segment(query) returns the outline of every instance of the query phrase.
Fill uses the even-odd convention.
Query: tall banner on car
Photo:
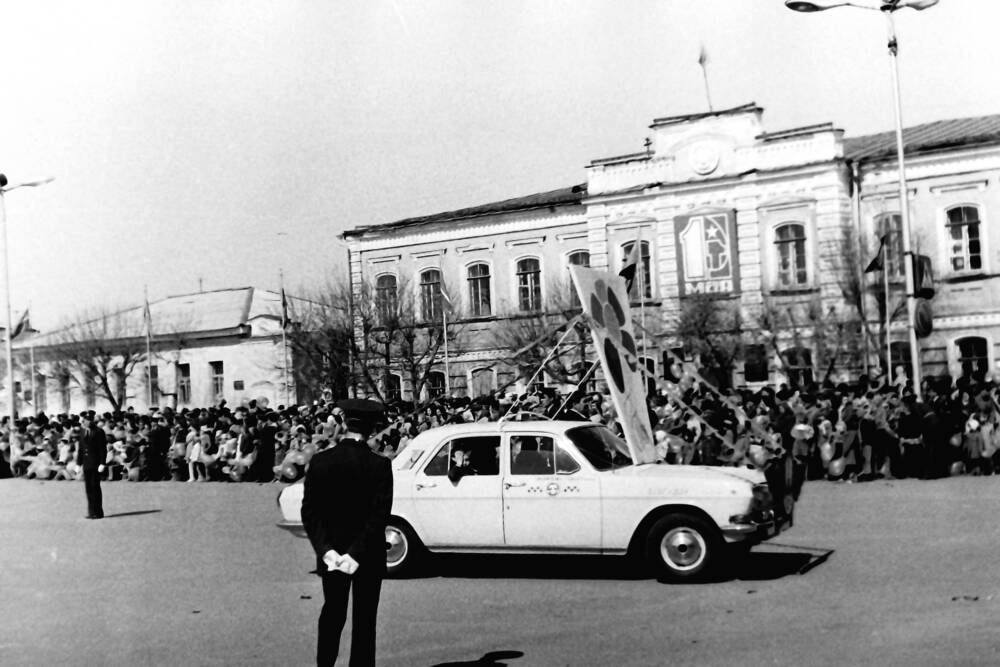
[[[617,411],[633,461],[638,464],[655,462],[656,458],[653,435],[646,405],[646,384],[641,373],[624,279],[609,272],[571,265],[570,272],[584,312],[590,324],[594,346],[598,353],[613,403]]]

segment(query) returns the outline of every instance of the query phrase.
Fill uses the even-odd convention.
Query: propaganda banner
[[[739,277],[738,245],[735,210],[675,217],[675,229],[680,297],[698,294],[716,294],[724,296],[740,292]]]
[[[590,324],[594,346],[598,353],[613,403],[617,411],[632,458],[635,464],[656,462],[654,439],[646,406],[646,385],[640,367],[624,279],[609,272],[571,265],[570,272],[584,312]]]

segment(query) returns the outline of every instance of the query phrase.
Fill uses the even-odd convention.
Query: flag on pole
[[[632,243],[619,274],[619,275],[626,280],[626,291],[630,293],[633,285],[641,258],[641,242],[637,240]]]
[[[147,335],[151,332],[151,313],[150,306],[147,295],[144,300],[143,319]]]
[[[15,326],[11,334],[11,340],[14,339],[26,330],[30,330],[30,309],[26,309],[23,313],[17,324]]]
[[[882,235],[879,241],[879,247],[876,255],[867,266],[864,271],[864,273],[869,273],[879,271],[884,268],[885,258],[885,245],[888,238],[888,233]]]
[[[442,285],[439,289],[440,295],[443,300],[448,306],[449,308],[453,306],[453,303]]]
[[[700,50],[698,59],[698,63],[701,67],[705,67],[708,62],[708,55],[703,43],[700,46]]]
[[[281,291],[281,306],[282,310],[281,319],[281,325],[284,330],[289,324],[288,303],[286,294],[284,289],[282,286]]]

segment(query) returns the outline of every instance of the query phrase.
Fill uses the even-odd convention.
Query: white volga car
[[[761,472],[747,469],[657,464],[633,465],[626,444],[603,426],[585,422],[549,421],[505,421],[446,426],[426,431],[412,440],[394,459],[394,501],[386,536],[388,573],[397,574],[409,569],[423,552],[603,554],[633,554],[643,556],[658,576],[676,580],[697,577],[723,561],[724,552],[745,549],[777,534],[791,518],[791,499],[776,503]],[[277,499],[284,519],[277,525],[304,537],[300,512],[303,487],[301,482],[284,488]]]

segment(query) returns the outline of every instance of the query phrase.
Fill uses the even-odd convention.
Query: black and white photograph
[[[925,666],[1000,665],[1000,244],[1000,39],[1000,3],[966,0],[212,0],[1,3],[0,41],[0,664],[5,666],[386,666],[390,667]]]

